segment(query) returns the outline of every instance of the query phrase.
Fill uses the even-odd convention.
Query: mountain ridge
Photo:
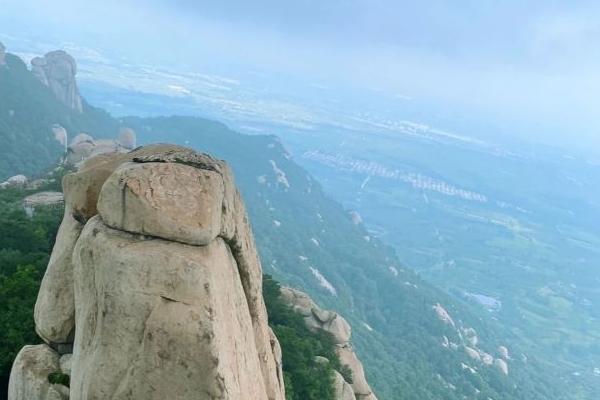
[[[245,136],[228,129],[225,125],[193,117],[177,117],[141,118],[131,117],[114,120],[97,130],[100,137],[108,132],[113,138],[121,125],[134,129],[140,142],[169,141],[207,151],[229,161],[233,168],[253,222],[257,242],[265,270],[285,284],[303,289],[321,304],[343,314],[355,329],[355,347],[366,368],[368,377],[380,399],[454,399],[481,394],[496,399],[539,399],[552,398],[554,389],[549,376],[529,372],[527,363],[517,359],[509,367],[509,377],[496,368],[489,368],[468,354],[463,332],[475,328],[478,345],[486,355],[507,344],[495,333],[496,327],[471,311],[468,306],[453,301],[445,294],[430,286],[398,261],[393,251],[380,241],[370,236],[363,226],[354,223],[346,210],[328,198],[318,183],[292,160],[280,141],[273,136]],[[91,126],[88,133],[97,134]]]

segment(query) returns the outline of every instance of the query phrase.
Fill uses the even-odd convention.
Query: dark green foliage
[[[0,393],[6,393],[9,374],[12,363],[19,350],[26,344],[36,344],[41,342],[34,331],[33,310],[39,288],[56,235],[63,210],[55,208],[39,208],[32,218],[27,217],[21,205],[21,200],[28,192],[21,189],[0,190],[0,359]]]
[[[53,384],[57,384],[69,387],[70,383],[70,376],[61,372],[53,372],[48,375],[48,379],[49,383]]]
[[[263,281],[263,293],[269,317],[269,323],[276,335],[282,348],[283,356],[283,367],[287,400],[333,400],[335,395],[333,385],[333,374],[335,369],[341,369],[339,358],[335,352],[335,346],[330,335],[324,332],[314,332],[309,330],[304,323],[303,317],[295,312],[281,300],[279,284],[269,276],[265,275]],[[328,358],[329,363],[321,363],[314,361],[317,356]]]

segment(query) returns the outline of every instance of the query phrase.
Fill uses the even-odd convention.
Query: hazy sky
[[[206,63],[231,67],[277,71],[323,82],[330,81],[359,88],[379,89],[412,97],[432,99],[465,112],[484,116],[503,130],[556,143],[580,142],[600,152],[600,125],[598,109],[600,102],[600,1],[510,0],[431,0],[415,1],[393,0],[225,0],[215,1],[169,0],[80,2],[68,1],[0,0],[0,32],[3,28],[14,34],[23,29],[91,47],[113,48],[116,53],[127,54],[141,62],[181,63],[190,65]]]

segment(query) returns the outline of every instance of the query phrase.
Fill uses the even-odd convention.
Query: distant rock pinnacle
[[[31,60],[32,72],[43,84],[49,87],[58,99],[70,108],[79,112],[83,112],[82,101],[76,81],[77,66],[74,58],[62,50],[48,52],[44,57],[36,57]]]

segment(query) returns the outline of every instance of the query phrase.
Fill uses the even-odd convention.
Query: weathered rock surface
[[[287,287],[281,287],[281,295],[285,302],[297,312],[304,317],[305,324],[311,329],[316,330],[322,330],[331,334],[337,347],[337,352],[342,364],[347,365],[352,372],[352,383],[343,382],[352,388],[352,397],[348,397],[345,385],[342,385],[339,379],[342,375],[336,376],[336,388],[338,395],[337,400],[353,399],[362,400],[377,400],[367,381],[362,364],[356,355],[350,342],[351,334],[351,327],[345,319],[336,313],[319,308],[309,296],[298,290]]]
[[[32,59],[32,73],[45,85],[49,87],[56,97],[58,99],[67,106],[72,109],[79,112],[83,112],[83,103],[79,91],[76,80],[77,67],[74,58],[62,50],[48,52],[45,56]]]
[[[72,354],[66,354],[61,356],[59,361],[60,369],[61,372],[70,376],[71,374]]]
[[[72,335],[75,329],[75,312],[72,256],[75,244],[84,226],[74,218],[71,209],[67,207],[61,224],[58,231],[56,240],[46,272],[41,284],[34,310],[34,315],[36,331],[40,337],[48,343],[72,343]]]
[[[287,304],[291,305],[293,309],[304,317],[306,325],[312,329],[320,329],[330,333],[333,337],[336,344],[345,345],[350,341],[351,333],[351,328],[347,321],[336,313],[331,311],[323,310],[316,305],[309,296],[302,292],[291,288],[282,288],[281,293]]]
[[[60,371],[59,357],[56,352],[46,345],[38,345],[36,346],[26,346],[20,351],[15,360],[12,367],[8,390],[8,399],[13,400],[63,400],[69,398],[65,391],[66,387],[59,385],[54,385],[49,383],[48,375],[52,373]]]
[[[262,271],[244,207],[230,170],[224,162],[182,147],[154,144],[126,154],[103,154],[85,161],[77,172],[64,177],[65,215],[36,304],[36,329],[42,338],[59,350],[74,340],[71,364],[71,399],[248,399],[281,400],[285,399],[279,342],[268,327],[266,310],[262,296]]]
[[[125,163],[115,171],[104,184],[98,203],[98,209],[103,218],[104,223],[113,228],[129,232],[135,232],[194,245],[207,245],[221,233],[221,220],[224,189],[221,175],[213,171],[199,169],[185,165],[173,163],[133,163]]]
[[[334,376],[334,384],[336,396],[336,400],[357,400],[353,390],[352,386],[344,380],[343,376],[339,372],[335,371]]]
[[[26,176],[22,175],[16,175],[9,178],[5,181],[1,183],[0,184],[0,188],[15,187],[23,187],[28,183],[28,179]]]
[[[229,248],[220,237],[206,246],[191,246],[127,233],[109,228],[97,216],[87,223],[74,252],[75,299],[77,306],[77,333],[75,338],[71,392],[73,398],[87,399],[91,392],[97,398],[161,399],[170,398],[191,399],[204,392],[205,398],[254,399],[267,399],[265,382],[260,376],[260,361],[255,345],[251,318],[236,264]],[[106,370],[98,371],[100,365],[111,365]]]

